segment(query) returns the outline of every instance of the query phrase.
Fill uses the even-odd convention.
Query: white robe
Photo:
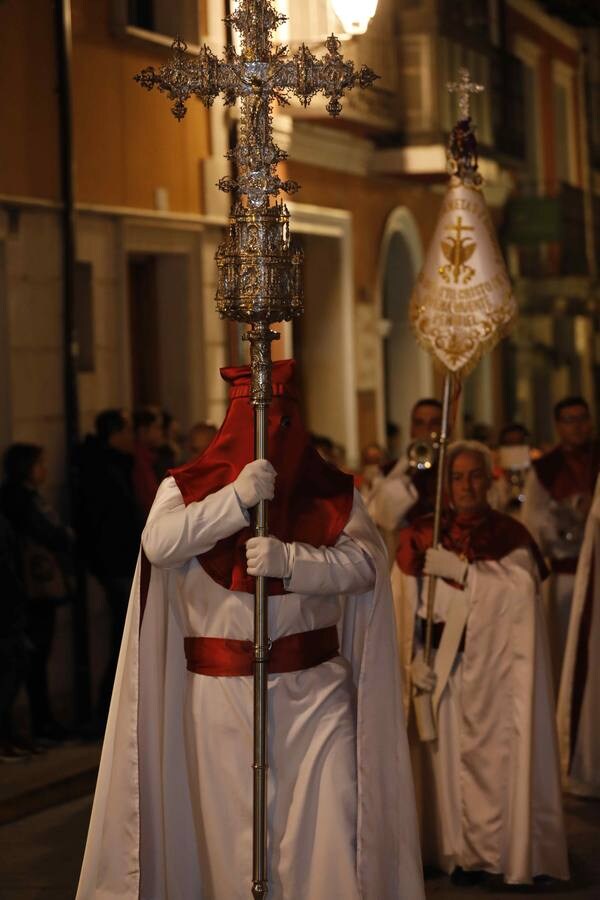
[[[560,505],[554,500],[538,478],[535,470],[532,466],[528,474],[525,487],[525,500],[523,506],[521,520],[530,532],[546,558],[550,560],[578,556],[580,549],[579,545],[570,549],[561,538],[559,532]],[[574,574],[564,573],[552,573],[543,586],[543,599],[546,616],[555,690],[557,694],[560,680],[569,621],[575,578]]]
[[[160,487],[142,542],[153,565],[141,632],[139,597],[140,565],[136,573],[115,684],[77,900],[245,900],[251,893],[252,677],[217,678],[194,675],[186,670],[182,638],[195,635],[253,639],[253,596],[229,591],[212,581],[194,557],[247,524],[231,485],[186,508],[172,478]],[[311,670],[269,676],[269,898],[275,900],[419,900],[424,897],[413,788],[401,702],[401,686],[393,639],[393,611],[384,550],[357,496],[351,518],[335,547],[326,549],[296,543],[294,568],[285,595],[269,598],[270,638],[338,623],[342,655]]]
[[[600,798],[600,725],[598,713],[600,706],[600,677],[598,673],[598,662],[600,658],[600,479],[598,479],[594,499],[586,525],[584,540],[577,569],[559,696],[557,715],[562,767],[565,786],[569,792],[580,795]],[[579,655],[587,650],[587,668],[585,680],[581,690],[581,705],[574,747],[571,738],[573,692],[576,667]],[[588,596],[591,590],[591,621],[582,623]]]
[[[536,566],[528,549],[517,549],[500,561],[481,561],[470,565],[464,594],[441,580],[436,584],[435,619],[443,622],[460,592],[467,606],[465,651],[457,656],[438,706],[438,739],[431,743],[420,743],[415,735],[413,758],[420,797],[424,861],[450,873],[456,866],[503,875],[506,883],[527,883],[540,873],[566,880],[569,874],[561,798],[558,753],[546,635],[540,604]],[[400,654],[404,670],[405,700],[408,707],[410,693],[410,664],[415,648],[415,613],[424,617],[427,580],[406,576],[395,564],[392,575]]]
[[[391,565],[395,557],[399,528],[406,523],[406,516],[417,502],[419,498],[418,492],[412,481],[408,458],[403,455],[386,476],[380,479],[374,484],[367,500],[367,510],[372,519],[377,526],[384,541]]]

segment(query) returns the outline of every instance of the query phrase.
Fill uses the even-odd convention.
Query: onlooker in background
[[[109,656],[101,684],[98,715],[102,721],[107,715],[131,586],[144,520],[137,504],[133,486],[133,432],[130,420],[122,410],[111,409],[101,412],[96,419],[96,435],[87,437],[81,452],[78,515],[78,535],[88,568],[102,585],[110,612],[111,628]]]
[[[504,426],[499,433],[498,447],[494,455],[495,464],[494,469],[494,480],[488,498],[491,506],[497,510],[520,518],[525,497],[525,484],[528,472],[531,466],[530,436],[528,431],[524,425],[513,422]]]
[[[154,468],[158,482],[162,481],[170,469],[175,467],[181,463],[181,452],[180,429],[178,421],[167,411],[163,411],[162,416],[162,442],[156,450],[156,460]]]
[[[525,500],[523,510],[523,522],[531,532],[549,561],[552,574],[545,597],[555,680],[558,687],[569,620],[576,568],[582,545],[585,526],[597,477],[600,470],[600,443],[593,440],[593,426],[587,402],[582,396],[572,396],[563,399],[554,407],[554,417],[559,443],[554,449],[533,462],[525,487]]]
[[[530,445],[530,434],[525,425],[515,422],[510,422],[501,429],[498,442],[499,446],[513,446]]]
[[[475,422],[470,429],[470,439],[481,443],[492,448],[494,431],[493,427],[487,423],[483,422]]]
[[[145,518],[149,512],[155,497],[159,482],[155,469],[158,451],[163,441],[163,435],[160,417],[156,411],[146,408],[137,411],[134,415],[134,437],[135,435],[133,478],[134,489],[138,504]]]
[[[19,545],[21,569],[27,600],[26,630],[30,651],[26,682],[30,705],[33,737],[37,740],[56,743],[67,736],[66,729],[55,720],[51,707],[48,684],[48,666],[53,642],[57,606],[70,598],[69,576],[72,572],[72,556],[73,538],[70,530],[61,524],[56,515],[44,501],[39,491],[46,479],[47,473],[43,447],[34,444],[16,443],[9,447],[4,456],[4,480],[0,493],[0,508],[14,529]]]
[[[0,512],[0,583],[2,587],[0,603],[0,762],[18,761],[29,756],[28,751],[16,740],[13,732],[12,711],[16,697],[26,675],[26,597],[24,587],[18,569],[18,547],[14,533],[6,517]]]
[[[212,423],[206,422],[197,422],[190,430],[188,437],[188,452],[187,457],[190,461],[200,456],[207,448],[217,433],[217,428]]]
[[[361,455],[361,471],[356,480],[357,486],[361,494],[367,503],[372,490],[383,476],[385,467],[388,461],[387,455],[384,449],[374,442],[363,448]]]

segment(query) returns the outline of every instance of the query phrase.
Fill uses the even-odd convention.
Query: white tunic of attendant
[[[518,548],[500,561],[479,561],[470,565],[464,592],[437,579],[434,620],[444,622],[457,602],[466,604],[465,653],[459,653],[438,702],[438,740],[421,744],[415,737],[414,760],[421,806],[421,821],[424,861],[450,873],[456,867],[502,874],[507,883],[527,883],[540,874],[567,880],[569,874],[560,785],[558,753],[546,633],[539,597],[537,567],[528,549]],[[415,648],[415,614],[425,618],[428,579],[404,575],[395,563],[392,574],[400,653],[405,675],[405,702],[408,708],[410,693],[410,664]]]
[[[231,485],[186,508],[172,478],[162,483],[143,535],[144,551],[154,565],[138,651],[136,644],[139,614],[132,602],[122,650],[77,900],[120,898],[147,900],[246,900],[250,893],[252,848],[252,677],[200,677],[185,670],[183,636],[253,639],[253,596],[216,585],[195,558],[248,524]],[[293,567],[285,595],[269,597],[270,639],[338,624],[342,639],[342,655],[312,669],[269,676],[269,898],[276,900],[417,900],[423,896],[415,807],[404,726],[392,704],[400,705],[401,688],[394,658],[392,601],[385,584],[385,555],[357,495],[352,516],[334,548],[293,544]],[[124,778],[117,752],[129,755],[129,781]],[[137,716],[135,710],[138,659],[140,692]]]
[[[530,532],[546,558],[550,560],[564,558],[567,551],[559,533],[557,510],[558,505],[540,481],[533,466],[529,471],[525,486],[525,500],[523,506],[521,520]],[[558,572],[550,575],[543,586],[543,598],[547,619],[555,692],[557,692],[561,673],[575,580],[574,574]],[[579,554],[580,547],[576,547],[571,551],[571,556]]]
[[[600,678],[598,674],[598,664],[600,660],[600,477],[596,484],[594,500],[587,520],[584,539],[577,570],[560,688],[557,715],[563,774],[567,791],[579,795],[600,798]],[[573,686],[578,655],[587,649],[587,670],[582,692],[575,746],[571,742]],[[589,629],[586,634],[581,633],[583,615],[589,591],[592,592],[592,611]]]
[[[367,510],[373,521],[377,525],[385,544],[390,562],[394,559],[396,550],[398,529],[405,523],[407,515],[420,498],[412,480],[408,459],[404,454],[387,475],[377,481],[367,499]]]

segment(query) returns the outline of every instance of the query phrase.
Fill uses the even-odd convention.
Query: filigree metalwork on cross
[[[378,76],[365,66],[358,69],[340,54],[340,41],[332,34],[325,43],[326,53],[319,59],[304,44],[291,56],[285,46],[273,46],[273,33],[286,18],[275,10],[272,0],[241,0],[227,21],[241,34],[241,52],[228,45],[221,60],[205,45],[196,57],[188,56],[184,42],[175,41],[173,58],[158,70],[146,67],[135,79],[148,90],[156,88],[168,96],[176,119],[184,117],[188,100],[194,96],[209,108],[220,94],[227,106],[240,100],[239,143],[228,155],[234,166],[234,177],[222,177],[218,187],[233,194],[228,234],[217,250],[218,283],[216,303],[220,316],[248,323],[251,367],[251,402],[254,407],[254,441],[256,458],[268,458],[267,438],[268,408],[272,398],[271,371],[271,342],[279,336],[270,325],[299,316],[303,309],[301,269],[302,251],[291,246],[288,213],[279,194],[298,190],[296,182],[280,179],[276,168],[287,156],[273,141],[272,103],[286,106],[294,96],[306,107],[319,92],[327,98],[327,111],[333,116],[340,115],[343,96],[354,87],[369,87]],[[263,899],[268,891],[267,850],[267,667],[270,648],[265,577],[256,577],[254,613],[254,669],[253,868],[252,895]],[[268,535],[268,503],[262,499],[254,510],[254,535]]]
[[[297,191],[298,183],[278,177],[277,167],[287,156],[274,142],[272,127],[272,103],[286,106],[294,96],[306,107],[319,92],[327,98],[327,111],[334,117],[340,114],[344,95],[354,87],[369,87],[378,76],[365,66],[358,69],[340,54],[340,41],[332,34],[325,43],[326,53],[318,59],[304,43],[293,55],[285,46],[273,47],[273,33],[286,18],[276,11],[272,0],[242,0],[227,20],[241,35],[241,48],[239,54],[232,45],[226,48],[224,58],[220,59],[205,45],[195,57],[188,56],[184,42],[175,41],[173,58],[160,69],[146,68],[135,78],[143,87],[163,91],[172,102],[172,112],[178,120],[184,117],[188,100],[193,96],[209,107],[220,94],[227,106],[241,100],[241,108],[238,145],[228,154],[235,166],[235,177],[223,177],[218,188],[234,194],[229,234],[217,252],[218,276],[217,307],[222,316],[252,323],[288,320],[302,313],[301,252],[290,245],[288,212],[278,195]]]
[[[448,171],[463,183],[467,185],[478,186],[482,185],[482,178],[478,171],[478,160],[477,141],[470,111],[471,95],[485,91],[484,86],[471,81],[470,74],[467,68],[459,68],[457,82],[447,82],[447,91],[458,94],[459,117],[450,135],[446,154],[448,163]]]
[[[458,71],[458,78],[456,82],[447,82],[447,90],[451,93],[457,93],[460,118],[465,120],[470,118],[470,99],[472,94],[483,92],[485,90],[484,86],[471,81],[469,70],[461,66]]]

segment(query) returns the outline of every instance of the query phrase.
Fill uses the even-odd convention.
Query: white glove
[[[431,693],[435,688],[437,676],[433,669],[425,662],[423,651],[419,649],[412,662],[410,668],[410,673],[412,684],[419,690],[423,692]]]
[[[461,585],[464,584],[468,570],[468,562],[462,558],[438,545],[438,548],[431,548],[426,551],[425,559],[424,574],[444,578],[455,582]]]
[[[289,578],[292,573],[291,545],[283,542],[274,537],[252,537],[246,543],[247,571],[249,575],[270,577],[280,579]]]
[[[249,463],[242,470],[233,483],[234,490],[241,505],[247,509],[254,507],[261,500],[272,500],[274,495],[274,488],[276,473],[269,460],[260,459]]]

